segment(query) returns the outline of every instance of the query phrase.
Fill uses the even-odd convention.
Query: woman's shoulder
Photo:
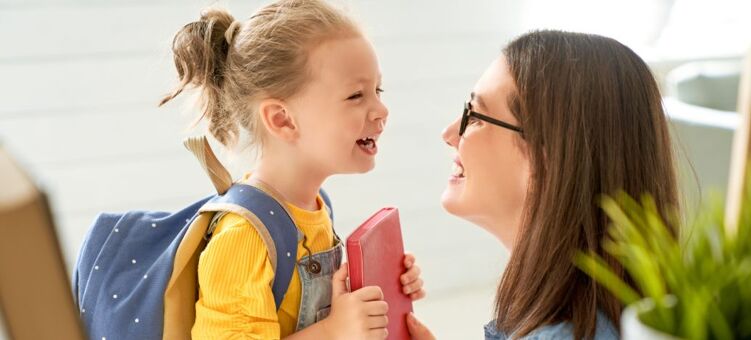
[[[567,322],[560,323],[543,326],[520,338],[513,339],[534,340],[554,340],[573,339],[573,328],[571,324]],[[594,340],[606,340],[619,339],[620,337],[616,327],[613,324],[604,314],[598,313],[595,336]],[[512,339],[512,337],[502,331],[498,330],[495,326],[495,319],[484,326],[486,340],[501,340]]]

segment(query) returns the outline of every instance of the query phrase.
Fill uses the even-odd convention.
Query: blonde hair
[[[361,34],[358,26],[344,14],[321,0],[281,0],[261,8],[248,21],[242,22],[236,21],[226,10],[211,8],[203,11],[200,20],[187,24],[175,35],[172,46],[174,59],[180,82],[173,92],[162,99],[159,107],[174,98],[187,88],[192,87],[200,89],[200,100],[202,114],[199,120],[207,119],[209,132],[225,146],[232,146],[238,141],[240,131],[238,126],[246,128],[250,135],[250,145],[258,146],[263,140],[262,124],[257,109],[258,102],[265,98],[287,99],[300,91],[310,77],[307,62],[310,50],[323,41],[341,36]]]

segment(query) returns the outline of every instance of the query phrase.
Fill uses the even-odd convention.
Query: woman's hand
[[[415,256],[410,253],[406,253],[403,262],[407,270],[400,278],[400,282],[402,283],[402,292],[407,295],[414,301],[424,298],[427,294],[423,288],[423,281],[420,277],[421,271],[420,267],[416,263]]]
[[[429,329],[416,318],[412,312],[407,315],[407,324],[409,333],[411,334],[412,340],[434,340],[436,339]]]

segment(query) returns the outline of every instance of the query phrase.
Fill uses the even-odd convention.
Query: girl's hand
[[[327,334],[326,339],[385,339],[388,334],[387,328],[388,322],[387,314],[388,305],[383,299],[383,294],[380,287],[374,286],[364,287],[354,292],[349,292],[346,281],[348,274],[348,267],[345,262],[333,276],[332,281],[332,296],[331,311],[328,317],[321,321]]]
[[[420,277],[421,271],[420,267],[416,264],[414,255],[410,253],[406,253],[404,259],[404,264],[407,270],[406,273],[402,274],[400,278],[403,293],[409,296],[414,301],[424,298],[427,294],[423,288],[423,281]]]
[[[407,324],[409,333],[411,334],[412,340],[434,340],[436,339],[429,329],[416,318],[412,312],[407,315]]]

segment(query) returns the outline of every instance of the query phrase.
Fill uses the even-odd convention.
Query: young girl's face
[[[519,226],[530,175],[528,158],[523,150],[524,143],[518,132],[476,119],[470,118],[463,136],[459,136],[461,116],[443,131],[443,140],[456,150],[454,171],[442,196],[442,206],[450,213],[468,220],[486,229],[498,238],[509,248],[513,248],[513,241]],[[474,87],[471,103],[474,111],[515,126],[520,125],[508,107],[508,99],[515,89],[514,81],[508,71],[504,56],[500,56],[488,69]]]
[[[300,128],[300,134],[297,141],[301,157],[305,158],[312,171],[325,176],[344,173],[362,173],[371,170],[375,164],[375,156],[378,150],[377,141],[384,128],[388,111],[380,99],[381,85],[381,76],[377,58],[369,42],[360,36],[326,40],[311,50],[308,62],[310,81],[302,91],[288,100],[289,106]]]

